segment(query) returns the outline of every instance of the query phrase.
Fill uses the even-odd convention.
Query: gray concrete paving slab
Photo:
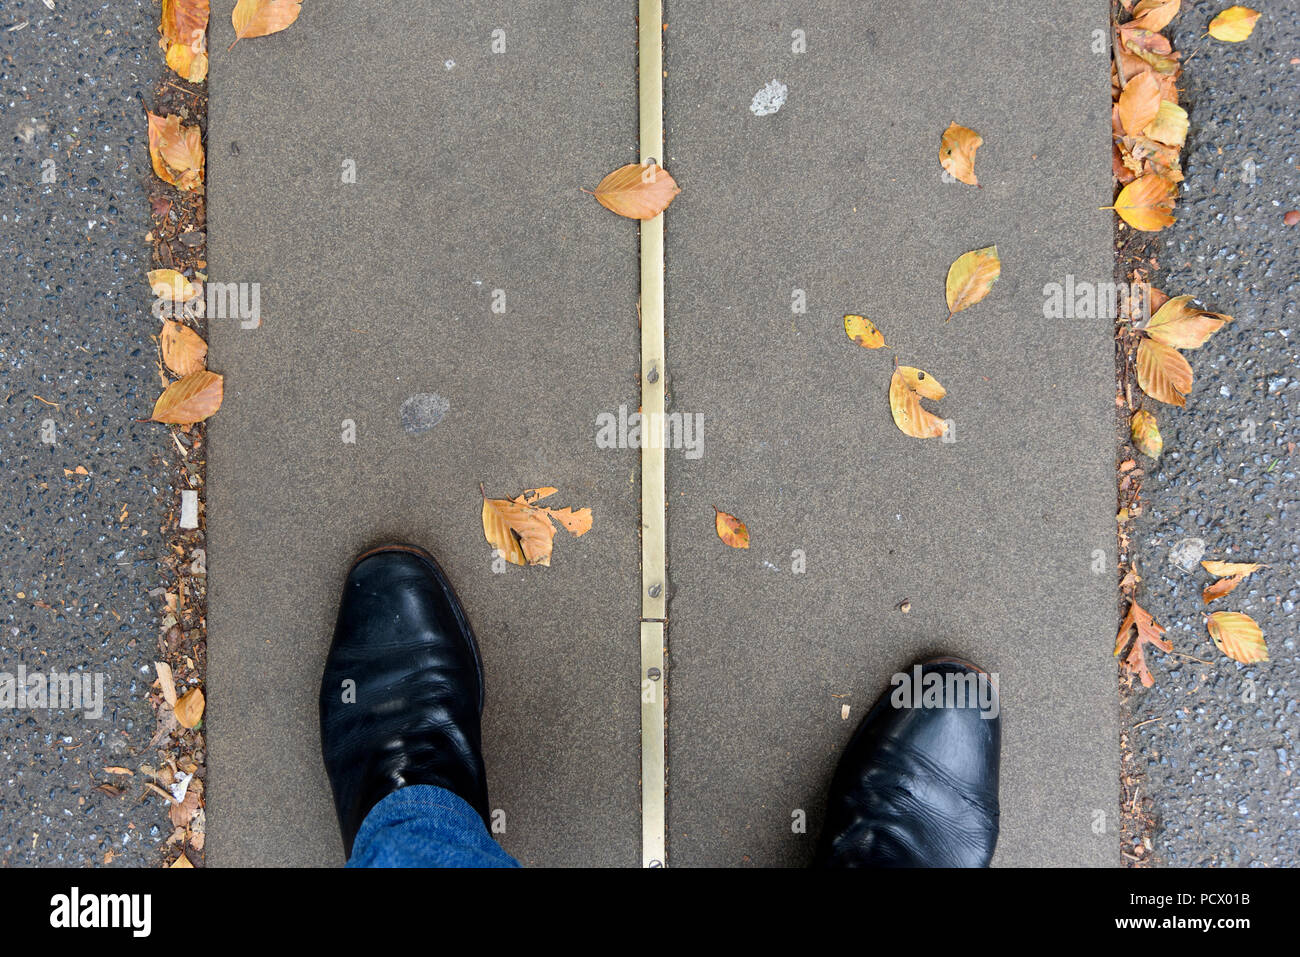
[[[702,458],[669,453],[669,855],[673,864],[803,864],[810,858],[825,784],[840,746],[890,674],[930,650],[967,654],[1000,674],[1005,702],[1002,864],[1117,864],[1115,833],[1093,830],[1100,811],[1112,827],[1117,795],[1111,337],[1109,322],[1042,319],[1042,287],[1070,275],[1109,280],[1107,55],[1089,48],[1108,13],[1093,1],[1047,12],[1012,4],[906,4],[883,19],[848,3],[684,6],[667,10],[667,165],[685,189],[668,215],[668,370],[673,409],[706,416]],[[209,465],[209,849],[213,864],[335,864],[342,856],[316,746],[315,690],[342,578],[355,551],[386,538],[412,539],[439,554],[479,631],[489,680],[485,740],[493,805],[507,812],[502,844],[527,864],[634,864],[638,861],[637,652],[637,454],[596,448],[595,415],[637,403],[636,230],[574,192],[636,156],[635,39],[631,6],[487,4],[396,14],[389,5],[313,1],[290,31],[227,51],[229,20],[214,16],[209,148],[209,270],[214,281],[261,283],[262,326],[210,319],[211,367],[227,375],[227,403],[211,425]],[[558,544],[553,568],[493,571],[478,519],[478,482],[501,494],[546,482],[597,515],[592,534]],[[886,397],[892,356],[853,347],[839,325],[848,310],[874,317],[903,361],[929,369],[951,392],[939,408],[958,423],[953,444],[906,439],[890,422]],[[943,275],[958,253],[997,242],[1004,276],[986,302],[944,324]],[[952,119],[982,132],[979,191],[940,180],[938,136]],[[403,429],[402,403],[431,392],[448,401],[441,421],[417,435]],[[714,504],[749,522],[755,547],[732,553],[712,536]],[[774,77],[790,87],[780,111],[757,118],[750,98]],[[806,31],[807,52],[792,53],[792,30]],[[791,312],[793,289],[807,296],[807,312]],[[808,813],[806,835],[790,828],[796,811]],[[493,30],[505,30],[505,53],[492,53]]]
[[[287,32],[226,49],[232,37],[228,18],[213,16],[209,154],[212,279],[261,284],[262,326],[210,320],[211,366],[227,375],[226,403],[211,432],[210,486],[211,816],[209,845],[214,864],[333,864],[343,855],[317,747],[316,693],[341,584],[351,558],[371,543],[410,539],[438,555],[479,633],[489,689],[484,734],[492,805],[506,813],[502,844],[526,864],[623,864],[639,860],[637,653],[638,493],[636,452],[596,448],[596,415],[637,401],[636,230],[578,191],[635,156],[635,19],[601,4],[432,4],[419,9],[317,0]],[[497,496],[548,483],[561,489],[556,504],[592,507],[595,529],[580,540],[558,540],[552,566],[496,572],[480,525],[480,481]],[[437,394],[449,406],[438,424],[420,433],[404,429],[402,405],[416,394]],[[356,424],[356,444],[343,442],[346,420]],[[342,182],[346,162],[355,162],[356,183]],[[497,30],[504,31],[504,52],[492,52]]]
[[[1043,319],[1043,286],[1066,277],[1107,281],[1112,267],[1105,158],[1109,65],[1088,44],[1108,13],[1099,1],[1038,9],[1008,2],[901,4],[887,16],[864,16],[860,5],[760,3],[682,7],[667,14],[667,164],[684,190],[668,214],[669,385],[675,410],[704,414],[706,443],[700,460],[669,455],[669,568],[674,590],[669,625],[670,859],[678,864],[797,865],[810,860],[825,788],[841,745],[893,673],[935,650],[965,655],[1000,675],[1004,707],[1001,864],[1114,865],[1117,780],[1114,632],[1113,364],[1110,321]],[[887,398],[893,355],[859,348],[844,336],[841,317],[851,311],[875,320],[902,363],[929,370],[950,392],[938,409],[957,423],[952,444],[906,438],[891,422]],[[943,277],[958,254],[997,243],[1003,276],[985,301],[945,323]],[[954,119],[984,135],[976,166],[982,189],[942,181],[936,155],[941,133]],[[713,505],[749,523],[751,550],[731,552],[712,537]],[[774,78],[789,89],[780,111],[757,117],[750,99]],[[1099,811],[1109,831],[1093,830]]]

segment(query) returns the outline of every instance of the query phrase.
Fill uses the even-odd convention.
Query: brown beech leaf
[[[598,185],[593,194],[597,201],[610,210],[625,217],[641,220],[650,220],[663,211],[680,191],[671,175],[664,169],[652,163],[641,164],[633,163],[624,166],[608,174]]]
[[[209,19],[209,0],[163,0],[161,20],[162,31],[167,48],[166,59],[168,66],[189,82],[201,82],[206,78],[208,63],[206,52],[206,32]]]
[[[947,392],[938,381],[924,371],[913,367],[901,366],[896,368],[891,379],[889,394],[891,413],[896,426],[907,435],[919,438],[933,438],[943,436],[947,429],[946,422],[920,405],[921,397],[936,400],[943,399]]]
[[[1266,566],[1261,563],[1245,563],[1227,562],[1212,560],[1206,560],[1201,562],[1203,568],[1212,575],[1219,577],[1240,575],[1244,577]]]
[[[874,323],[860,315],[844,315],[844,327],[847,335],[857,344],[867,349],[877,349],[885,346],[883,336]]]
[[[1145,136],[1165,146],[1181,149],[1184,144],[1189,125],[1188,114],[1183,108],[1168,100],[1162,99],[1155,117],[1145,128]]]
[[[195,191],[201,188],[203,180],[204,160],[201,129],[197,126],[181,126],[180,116],[170,115],[164,118],[148,112],[148,141],[153,169],[159,178],[183,190]]]
[[[232,21],[236,34],[236,40],[230,45],[232,49],[239,39],[261,37],[282,31],[295,22],[301,11],[301,0],[238,0],[232,14]]]
[[[1138,344],[1136,370],[1139,385],[1146,394],[1156,400],[1181,407],[1185,405],[1185,397],[1191,390],[1193,379],[1192,369],[1182,354],[1172,347],[1144,337]]]
[[[1194,349],[1204,344],[1213,333],[1232,320],[1231,316],[1204,311],[1191,306],[1192,296],[1184,295],[1170,299],[1161,306],[1144,328],[1147,335],[1155,341],[1177,348]]]
[[[748,530],[744,523],[731,514],[720,511],[715,506],[715,530],[719,539],[732,548],[743,549],[748,549],[750,542]]]
[[[1165,631],[1164,627],[1155,622],[1152,616],[1140,607],[1136,602],[1132,601],[1129,605],[1128,611],[1120,626],[1116,641],[1114,654],[1117,658],[1128,644],[1133,631],[1137,630],[1130,651],[1121,661],[1125,669],[1138,675],[1144,687],[1152,687],[1154,680],[1148,668],[1145,658],[1143,645],[1150,644],[1165,652],[1172,651],[1172,643],[1160,637]]]
[[[1117,102],[1119,116],[1124,132],[1130,136],[1139,136],[1151,122],[1156,119],[1161,103],[1161,89],[1153,70],[1146,69],[1136,76],[1129,79]]]
[[[160,337],[163,361],[169,370],[178,376],[184,377],[204,369],[207,350],[207,344],[198,334],[180,322],[167,320],[164,324]]]
[[[205,52],[195,52],[189,44],[175,43],[169,46],[165,58],[168,66],[181,77],[191,83],[201,83],[206,79],[208,68],[208,58]]]
[[[219,409],[223,398],[223,377],[208,371],[196,371],[170,384],[156,402],[151,419],[157,422],[169,424],[191,424],[208,418]]]
[[[1146,174],[1126,185],[1120,192],[1113,206],[1103,208],[1114,209],[1123,220],[1135,229],[1154,232],[1164,228],[1174,222],[1172,211],[1175,201],[1175,185],[1170,181],[1156,174]]]
[[[996,245],[964,253],[950,267],[946,281],[946,301],[950,311],[948,317],[981,301],[989,292],[1000,276],[1000,262]]]
[[[1140,0],[1133,9],[1134,19],[1126,25],[1153,31],[1159,31],[1164,29],[1178,12],[1180,8],[1181,0]]]
[[[555,493],[555,488],[528,489],[524,494],[511,499],[489,499],[483,493],[482,521],[485,538],[508,561],[517,565],[538,565],[549,566],[557,521],[576,537],[592,528],[592,514],[590,508],[576,509],[569,508],[557,509],[545,508],[532,504]]]
[[[974,131],[953,122],[944,132],[941,139],[940,160],[942,167],[954,178],[969,185],[979,186],[973,167],[976,151],[983,143],[982,137]]]
[[[178,699],[174,709],[177,722],[187,729],[194,728],[202,718],[204,712],[205,702],[202,690],[196,687],[185,694]]]
[[[1131,420],[1131,435],[1134,446],[1140,451],[1154,459],[1158,459],[1163,450],[1163,440],[1159,430],[1157,420],[1153,414],[1145,410],[1137,410]]]
[[[1230,593],[1246,578],[1242,575],[1233,575],[1228,577],[1221,578],[1205,588],[1202,593],[1203,603],[1207,604]]]
[[[1212,639],[1221,652],[1233,659],[1246,664],[1269,661],[1269,657],[1260,627],[1249,615],[1233,612],[1216,612],[1209,616],[1207,628]]]
[[[1232,6],[1219,13],[1210,23],[1208,29],[1210,36],[1225,42],[1242,42],[1250,36],[1260,15],[1258,11],[1242,6]]]

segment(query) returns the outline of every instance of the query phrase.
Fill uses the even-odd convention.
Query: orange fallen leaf
[[[870,349],[878,349],[885,345],[883,336],[875,325],[869,320],[859,315],[844,315],[844,328],[849,338],[862,347]]]
[[[749,534],[746,525],[734,516],[728,513],[720,511],[715,506],[715,528],[718,538],[732,548],[743,549],[748,549],[750,544]]]
[[[206,34],[209,18],[209,0],[162,0],[161,24],[164,41],[167,47],[166,58],[169,67],[190,82],[200,82],[206,78],[208,63],[206,52]]]
[[[953,122],[944,132],[941,139],[940,160],[942,167],[954,178],[966,184],[978,186],[978,181],[973,168],[976,151],[983,143],[982,137],[974,131]]]
[[[193,865],[185,854],[183,852],[177,859],[177,860],[170,865],[168,869],[193,869]]]
[[[199,126],[181,126],[180,116],[170,115],[164,118],[148,112],[148,141],[153,169],[159,178],[183,190],[196,191],[203,185],[204,155],[202,145],[202,135]]]
[[[223,377],[208,371],[199,371],[190,374],[168,386],[156,403],[151,417],[152,421],[168,424],[191,424],[208,418],[219,409],[223,398]]]
[[[1147,395],[1156,400],[1181,407],[1185,405],[1185,397],[1191,390],[1193,379],[1192,369],[1182,354],[1172,347],[1144,337],[1138,344],[1136,367],[1138,384]]]
[[[1161,103],[1161,89],[1153,70],[1147,69],[1128,81],[1117,102],[1119,116],[1124,132],[1130,136],[1139,136],[1151,122],[1156,119]]]
[[[1190,294],[1171,298],[1162,305],[1142,330],[1153,340],[1177,348],[1195,349],[1202,345],[1208,338],[1225,324],[1232,321],[1231,316],[1203,311],[1190,305],[1193,298]]]
[[[1122,219],[1132,227],[1141,231],[1158,231],[1173,223],[1172,211],[1175,201],[1175,188],[1172,182],[1156,174],[1145,174],[1122,188],[1113,206],[1103,208],[1114,209]]]
[[[1156,115],[1145,128],[1145,135],[1160,144],[1178,149],[1184,145],[1189,126],[1188,114],[1183,108],[1168,100],[1162,98]]]
[[[231,49],[239,39],[260,37],[276,33],[285,29],[296,21],[301,11],[301,0],[238,0],[232,14],[232,21],[236,34],[236,40],[230,45]]]
[[[202,690],[196,687],[179,698],[175,704],[174,711],[178,723],[187,729],[194,728],[201,720],[204,712],[205,702]]]
[[[1269,657],[1260,627],[1249,615],[1233,612],[1216,612],[1209,616],[1207,629],[1216,646],[1223,653],[1234,660],[1248,664],[1268,661]]]
[[[1241,563],[1206,560],[1201,562],[1202,567],[1211,574],[1217,577],[1239,575],[1246,576],[1263,567],[1263,563]]]
[[[1000,262],[996,245],[963,253],[950,267],[946,282],[946,301],[950,311],[948,317],[981,301],[989,292],[1000,276]]]
[[[1128,25],[1134,26],[1153,31],[1159,31],[1164,29],[1178,12],[1180,8],[1181,0],[1140,0],[1133,9],[1134,19]]]
[[[652,163],[641,164],[633,163],[624,166],[608,174],[598,185],[593,195],[603,206],[620,215],[640,220],[651,220],[665,209],[680,191],[671,175],[664,169]]]
[[[1129,605],[1128,611],[1120,626],[1113,655],[1118,657],[1128,644],[1131,632],[1136,631],[1130,651],[1122,660],[1122,665],[1129,671],[1138,675],[1144,687],[1150,687],[1155,683],[1145,660],[1144,645],[1151,644],[1165,652],[1173,651],[1171,642],[1160,637],[1165,631],[1164,627],[1155,622],[1152,616],[1139,606],[1136,602],[1132,601]]]
[[[179,322],[167,320],[164,324],[160,337],[163,360],[168,369],[178,376],[184,377],[204,369],[207,350],[207,344],[196,332]]]
[[[507,561],[517,565],[538,565],[549,566],[556,528],[554,522],[558,522],[576,537],[584,534],[592,527],[593,517],[590,509],[556,509],[539,507],[533,503],[556,492],[554,488],[528,489],[525,494],[511,499],[489,499],[483,492],[482,521],[485,538]]]
[[[947,430],[946,422],[920,405],[921,397],[936,400],[943,399],[947,392],[938,381],[924,371],[913,367],[901,366],[896,368],[891,379],[889,397],[892,416],[897,427],[907,435],[919,438],[941,437]]]

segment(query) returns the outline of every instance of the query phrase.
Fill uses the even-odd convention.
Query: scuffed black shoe
[[[842,757],[833,780],[815,865],[825,867],[987,867],[993,855],[999,829],[998,778],[1000,743],[1000,711],[996,687],[984,671],[958,658],[939,658],[914,666],[906,681],[881,698],[861,723]],[[943,707],[925,706],[924,687],[940,679],[951,692],[959,681],[972,696],[942,698]],[[912,693],[919,677],[921,685],[915,698]]]
[[[480,741],[480,720],[484,694],[481,661],[471,627],[448,581],[432,557],[414,546],[394,545],[373,549],[358,558],[346,580],[333,641],[325,666],[320,695],[321,742],[324,761],[332,788],[346,852],[350,857],[355,837],[367,813],[384,797],[403,786],[422,784],[443,787],[467,801],[488,822],[489,808]]]

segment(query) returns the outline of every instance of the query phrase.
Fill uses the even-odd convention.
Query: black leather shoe
[[[321,743],[348,857],[365,815],[384,797],[403,786],[422,784],[441,786],[463,798],[488,822],[489,809],[480,742],[480,720],[484,694],[481,661],[471,627],[447,579],[432,557],[414,546],[390,545],[369,551],[358,558],[347,578],[320,692]]]
[[[938,658],[913,667],[905,695],[897,687],[880,699],[860,724],[840,761],[831,788],[816,864],[823,867],[987,867],[992,857],[999,828],[998,786],[1000,715],[996,689],[985,672],[958,658]],[[900,707],[896,704],[924,704],[909,693],[919,674],[923,690],[927,680],[961,681],[971,698],[946,697],[946,707]]]

